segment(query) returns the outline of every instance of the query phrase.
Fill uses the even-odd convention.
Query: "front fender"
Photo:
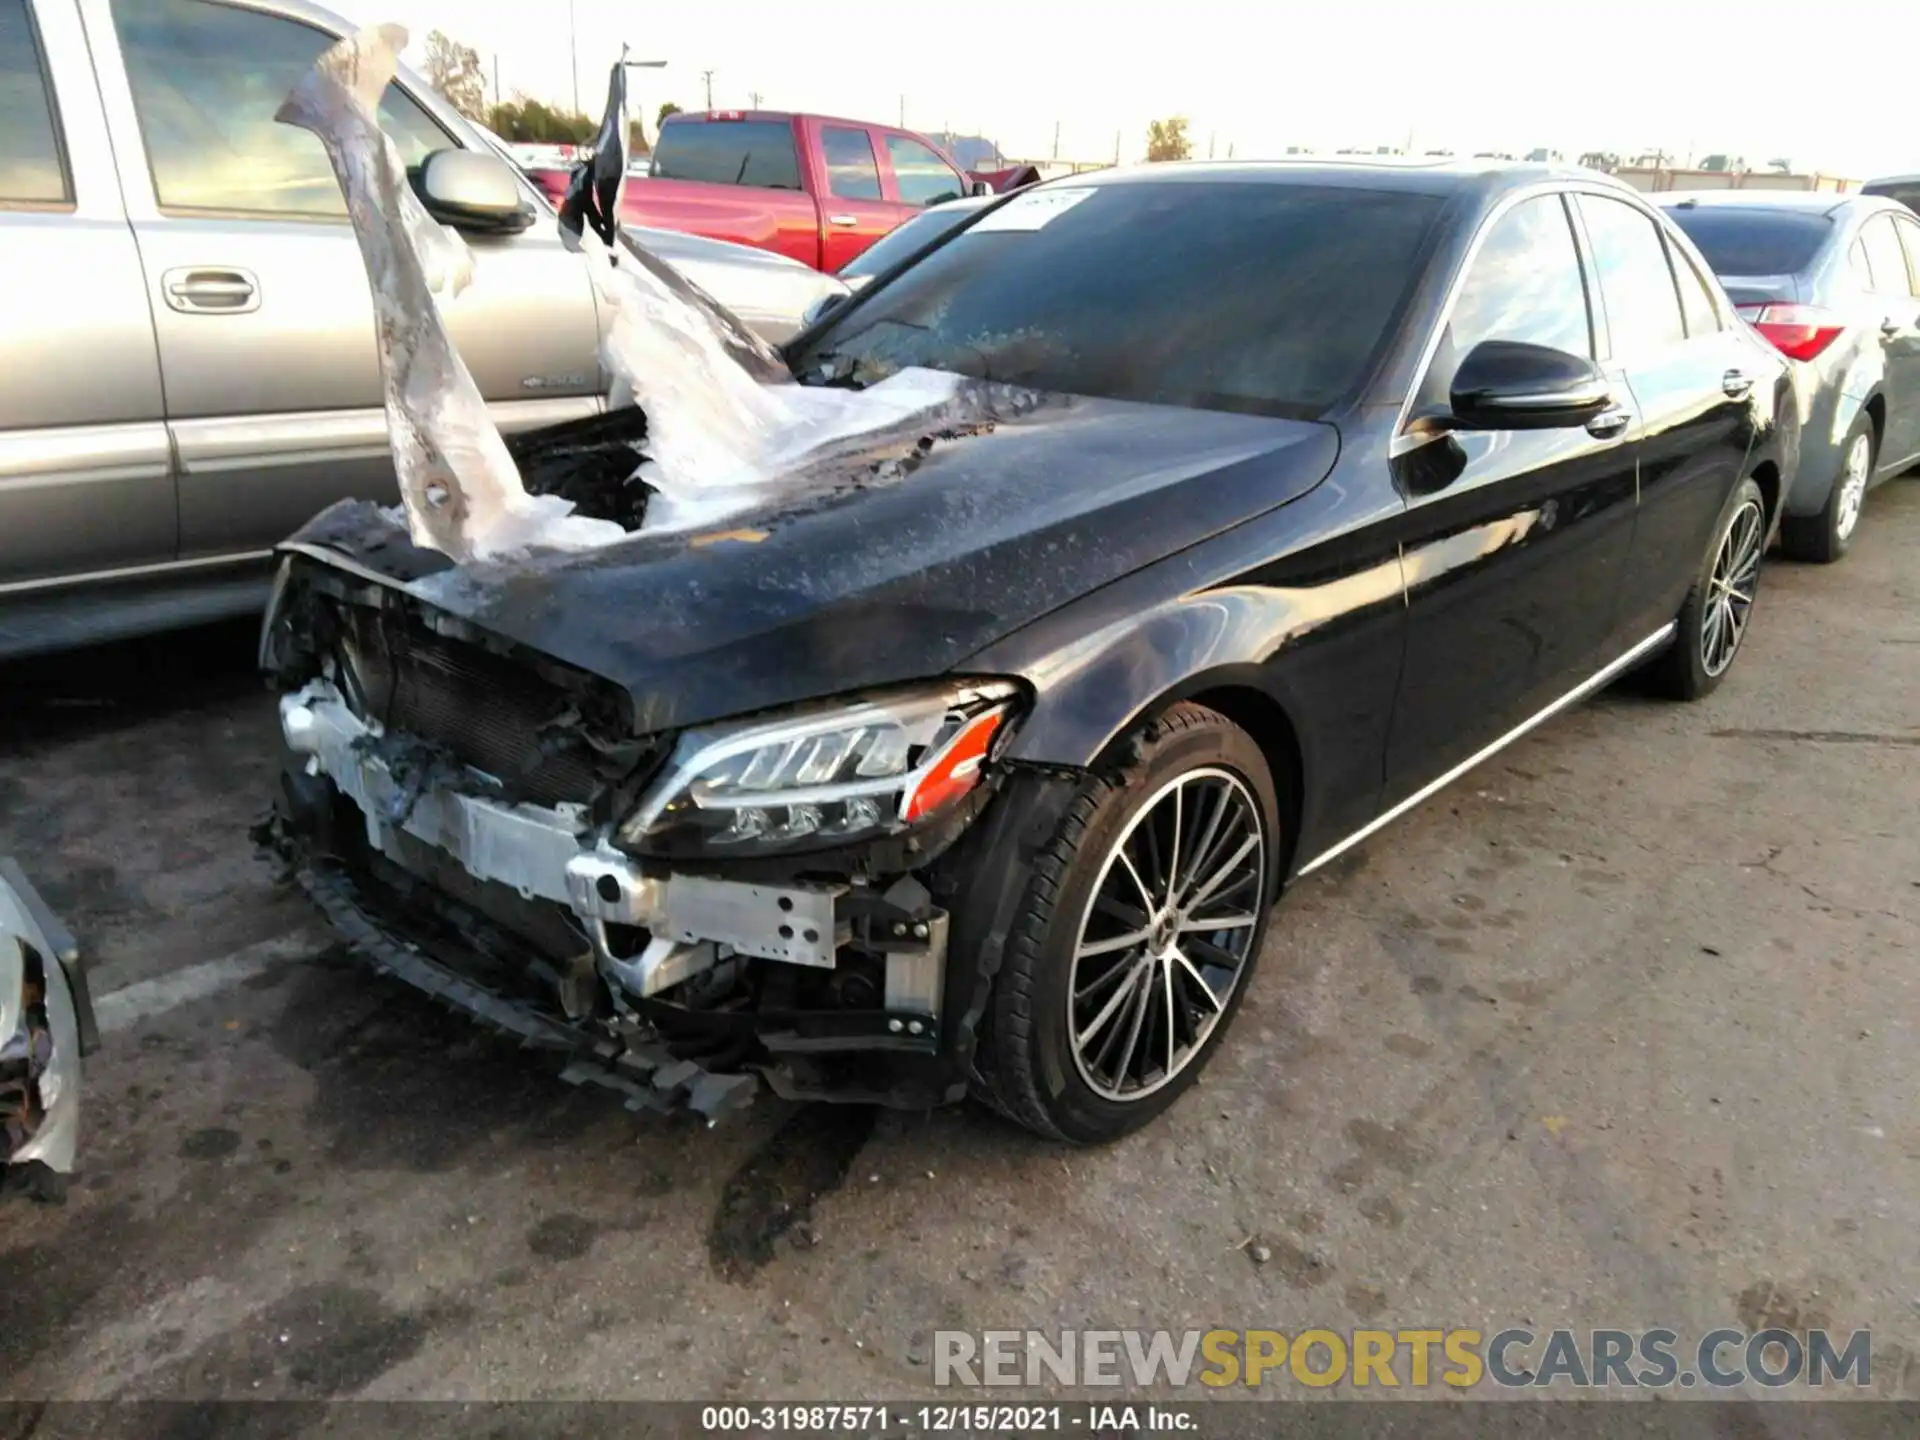
[[[1314,517],[1303,513],[1275,517],[1135,573],[989,647],[968,663],[975,672],[1020,675],[1033,689],[1035,703],[1013,738],[1008,757],[1036,765],[1086,767],[1099,763],[1129,730],[1175,701],[1225,689],[1254,691],[1282,709],[1296,742],[1303,785],[1298,854],[1329,830],[1341,834],[1372,812],[1380,794],[1385,737],[1404,652],[1403,576],[1396,544],[1365,527],[1263,563],[1255,557],[1283,552],[1282,536]],[[1315,506],[1311,496],[1287,510]]]

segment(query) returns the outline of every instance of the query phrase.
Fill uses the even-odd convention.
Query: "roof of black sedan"
[[[1335,161],[1317,158],[1226,162],[1192,161],[1169,164],[1143,164],[1062,177],[1051,184],[1078,186],[1138,183],[1259,183],[1360,188],[1440,195],[1473,191],[1492,193],[1548,181],[1579,181],[1620,184],[1595,171],[1518,162],[1450,158],[1422,159],[1391,157],[1359,158]]]

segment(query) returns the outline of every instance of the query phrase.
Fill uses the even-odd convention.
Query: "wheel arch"
[[[1278,878],[1290,874],[1303,819],[1306,771],[1305,758],[1298,728],[1286,705],[1263,684],[1260,667],[1242,665],[1207,671],[1191,676],[1142,705],[1102,748],[1091,769],[1112,769],[1143,727],[1182,701],[1218,712],[1251,737],[1266,759],[1280,809],[1281,839],[1274,857]]]

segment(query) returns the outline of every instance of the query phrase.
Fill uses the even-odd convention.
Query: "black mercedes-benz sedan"
[[[1598,175],[1530,168],[1189,164],[1114,171],[1013,194],[869,286],[788,349],[799,383],[860,390],[912,370],[960,377],[956,423],[883,455],[847,448],[709,529],[648,528],[592,551],[460,564],[413,546],[393,513],[345,503],[291,539],[261,643],[290,755],[268,836],[339,930],[384,970],[562,1057],[569,1077],[715,1117],[765,1083],[783,1095],[920,1107],[973,1095],[1043,1135],[1086,1144],[1126,1134],[1175,1102],[1231,1028],[1284,882],[1323,866],[1524,733],[1632,669],[1679,700],[1705,695],[1727,675],[1746,633],[1791,454],[1783,359],[1741,322],[1691,244],[1633,192]],[[590,435],[517,440],[529,477],[589,506]]]

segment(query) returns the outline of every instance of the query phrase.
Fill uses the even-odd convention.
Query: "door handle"
[[[1623,408],[1616,407],[1607,410],[1589,420],[1585,427],[1592,436],[1602,439],[1611,438],[1623,432],[1631,422],[1631,412]]]
[[[1738,370],[1729,370],[1723,375],[1722,384],[1723,393],[1731,399],[1743,399],[1751,392],[1754,383],[1753,378]]]
[[[833,226],[850,228],[855,226],[859,223],[856,216],[845,214],[835,214],[827,217],[828,223]]]
[[[237,314],[255,311],[259,308],[259,286],[256,278],[250,271],[229,267],[185,267],[167,271],[162,277],[162,290],[169,307],[183,313],[206,314]]]

